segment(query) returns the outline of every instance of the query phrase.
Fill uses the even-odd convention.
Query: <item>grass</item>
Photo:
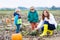
[[[56,30],[59,31],[60,31],[60,25],[58,25]]]
[[[0,9],[0,14],[3,14],[14,13],[14,10],[10,11],[1,11]],[[60,14],[60,10],[49,10],[50,13],[56,14]],[[20,12],[24,13],[28,13],[28,10],[23,10]],[[39,14],[41,14],[43,11],[40,10],[36,12],[40,13]]]

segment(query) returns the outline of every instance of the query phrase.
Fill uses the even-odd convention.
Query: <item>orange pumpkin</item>
[[[12,18],[11,20],[13,23],[14,19],[14,18]]]
[[[13,23],[14,22],[14,18],[11,18],[11,22]]]
[[[11,36],[12,40],[22,40],[22,34],[12,34],[12,38]]]
[[[10,23],[10,19],[8,18],[6,18],[6,23],[9,24]]]

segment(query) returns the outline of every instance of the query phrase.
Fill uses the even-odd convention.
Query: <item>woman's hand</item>
[[[39,29],[36,28],[32,31],[34,32]]]

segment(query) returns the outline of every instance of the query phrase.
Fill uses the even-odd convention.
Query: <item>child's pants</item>
[[[31,23],[32,29],[33,31],[36,27],[37,29],[37,23]]]
[[[20,29],[20,24],[16,24],[16,33],[19,33]]]

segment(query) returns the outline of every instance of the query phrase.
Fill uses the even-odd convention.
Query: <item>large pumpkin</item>
[[[11,36],[12,40],[22,40],[22,34],[12,34],[12,38]]]

